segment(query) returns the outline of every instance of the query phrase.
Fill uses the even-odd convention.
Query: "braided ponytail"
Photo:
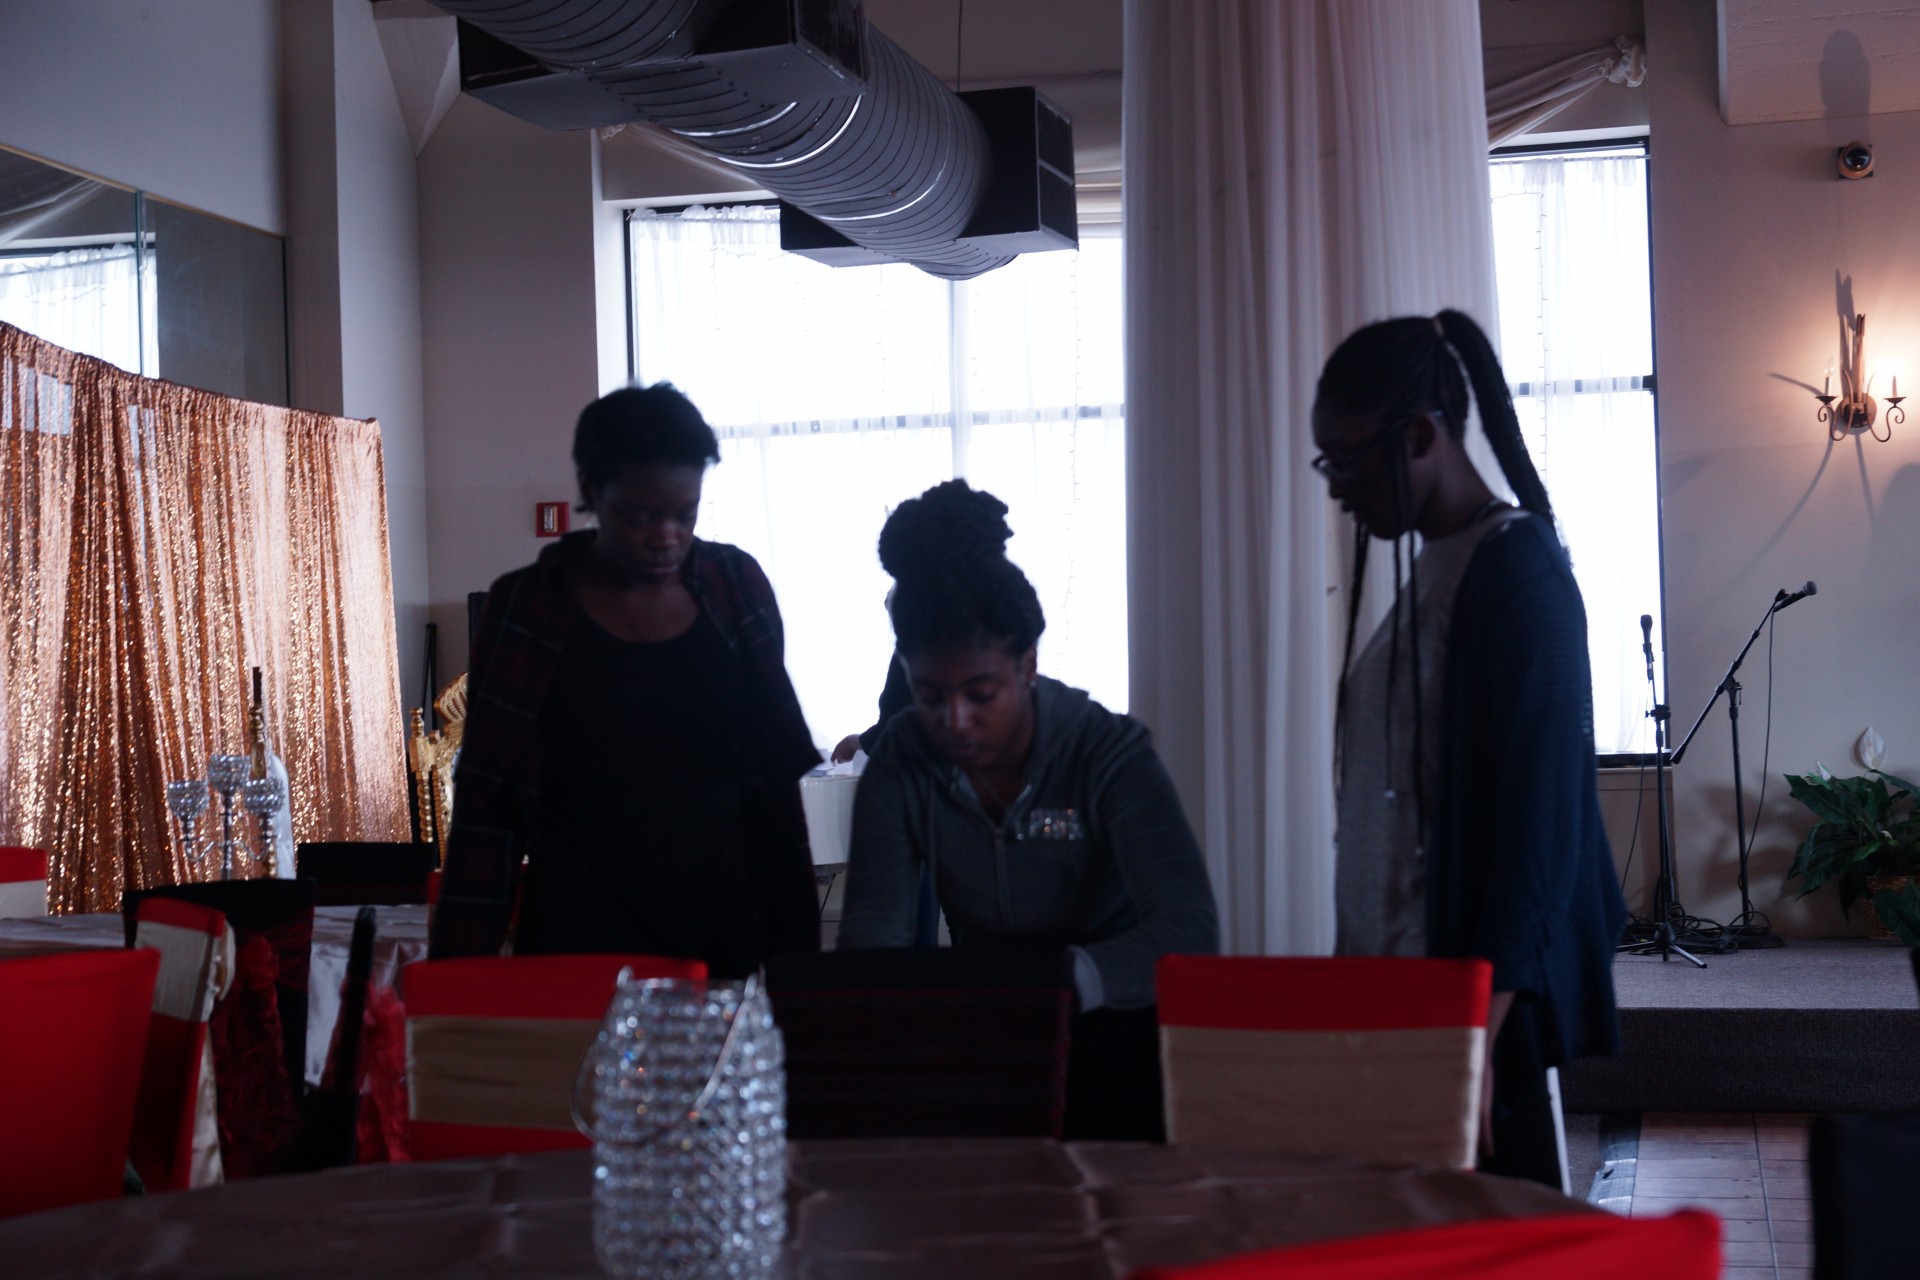
[[[1525,509],[1552,522],[1553,514],[1547,493],[1524,442],[1505,377],[1489,341],[1477,323],[1460,311],[1450,309],[1442,311],[1434,318],[1441,334],[1457,353],[1471,383],[1485,433],[1503,473]]]

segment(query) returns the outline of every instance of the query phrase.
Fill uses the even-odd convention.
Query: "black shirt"
[[[529,862],[517,952],[625,952],[704,959],[716,977],[739,977],[758,967],[763,929],[740,826],[744,767],[737,749],[745,692],[741,663],[704,611],[683,635],[658,643],[623,642],[583,615],[571,630],[540,723],[544,779],[538,835]]]

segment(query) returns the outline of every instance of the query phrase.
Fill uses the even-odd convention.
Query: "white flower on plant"
[[[1857,740],[1854,749],[1854,754],[1861,765],[1870,770],[1878,770],[1885,761],[1886,742],[1870,725],[1863,732]]]

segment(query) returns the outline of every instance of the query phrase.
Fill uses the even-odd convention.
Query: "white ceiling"
[[[1842,120],[1892,112],[1920,110],[1920,6],[1913,0],[1719,0],[1722,117],[1731,125],[1824,118]]]

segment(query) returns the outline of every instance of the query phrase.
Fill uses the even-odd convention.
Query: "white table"
[[[356,906],[324,906],[315,908],[310,974],[305,1078],[312,1084],[319,1084],[339,1013],[340,988],[344,979]],[[124,922],[120,913],[93,913],[35,918],[0,919],[0,954],[60,948],[118,949],[125,945]],[[374,907],[377,922],[373,982],[383,985],[393,984],[401,967],[427,955],[427,907],[419,905],[383,905]]]

